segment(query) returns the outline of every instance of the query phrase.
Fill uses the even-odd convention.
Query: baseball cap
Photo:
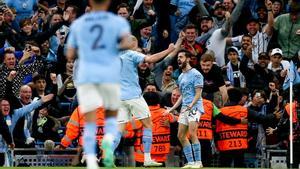
[[[234,46],[233,46],[229,48],[228,47],[227,53],[232,52],[236,52],[238,55],[239,51],[238,53],[238,48]]]
[[[200,19],[200,23],[201,22],[204,20],[209,20],[213,21],[213,18],[211,16],[207,15],[204,15],[206,16],[202,16]]]
[[[215,5],[214,10],[221,8],[225,10],[225,6],[221,3],[219,3]]]
[[[265,52],[260,52],[262,53],[259,53],[258,59],[263,59],[270,60],[270,59],[269,55]]]
[[[276,54],[278,54],[282,56],[283,55],[282,50],[278,48],[274,48],[271,53],[271,57],[272,56]]]

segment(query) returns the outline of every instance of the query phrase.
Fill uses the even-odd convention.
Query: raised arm
[[[174,50],[163,60],[174,58],[177,54],[178,52],[181,48],[182,43],[185,36],[185,34],[182,30],[179,34],[179,37],[176,42],[174,48],[175,46],[175,50]]]
[[[14,114],[13,115],[16,120],[16,122],[18,118],[22,117],[31,112],[39,107],[44,103],[50,101],[54,96],[53,94],[49,94],[45,96],[44,96],[39,100],[34,101],[28,105],[25,105],[24,107],[17,109],[14,110]]]
[[[225,18],[226,20],[223,26],[222,27],[221,32],[224,37],[227,37],[229,34],[232,27],[232,22],[230,13],[227,11],[225,14]]]
[[[173,51],[175,50],[175,47],[173,43],[171,43],[168,48],[168,49],[165,50],[161,52],[151,55],[145,56],[144,61],[145,62],[151,63],[155,63],[165,57]]]
[[[245,0],[240,0],[238,1],[236,6],[231,14],[232,18],[231,18],[233,26],[236,22],[237,22],[240,16],[240,15],[245,3]]]
[[[272,2],[269,0],[265,0],[265,6],[267,7],[268,15],[268,19],[267,23],[268,22],[263,31],[270,37],[273,35],[273,30],[274,20],[274,16],[272,10]]]
[[[205,7],[203,2],[200,1],[202,0],[195,0],[196,4],[198,8],[199,14],[200,12],[200,17],[205,16],[209,16],[210,15],[206,8]]]

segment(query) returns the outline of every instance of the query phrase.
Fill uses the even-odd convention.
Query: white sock
[[[98,168],[97,160],[96,156],[92,155],[86,155],[86,157],[87,167],[92,169],[97,168]]]
[[[144,153],[144,161],[151,161],[151,154],[149,153]]]

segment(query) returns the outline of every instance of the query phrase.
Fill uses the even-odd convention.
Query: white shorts
[[[178,123],[188,126],[189,123],[192,122],[199,122],[201,115],[201,113],[197,110],[198,111],[194,110],[185,111],[185,107],[184,110],[183,108],[179,116]]]
[[[120,86],[117,84],[85,84],[81,85],[77,86],[78,99],[81,111],[84,113],[90,112],[95,110],[101,106],[104,106],[105,109],[115,111],[119,109],[120,105]]]
[[[143,97],[140,97],[140,98],[128,100],[121,101],[121,106],[118,113],[117,118],[118,123],[125,123],[131,120],[133,116],[136,120],[138,120],[145,119],[152,116],[151,115],[151,114],[148,106],[146,102]]]

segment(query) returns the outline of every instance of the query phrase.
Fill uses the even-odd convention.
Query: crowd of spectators
[[[132,33],[138,40],[138,51],[148,55],[156,53],[167,49],[170,43],[176,43],[177,50],[184,49],[192,53],[190,65],[200,71],[204,78],[203,98],[212,101],[216,107],[221,108],[228,102],[228,95],[227,90],[231,88],[238,88],[242,93],[240,104],[257,113],[257,116],[265,116],[259,121],[248,121],[248,131],[249,147],[247,153],[260,154],[264,145],[277,145],[283,149],[287,149],[288,130],[275,130],[287,118],[285,106],[288,101],[288,94],[283,87],[288,78],[287,76],[292,63],[296,68],[296,72],[300,73],[300,0],[294,0],[196,0],[112,0],[110,11],[127,19],[131,26]],[[42,143],[47,140],[60,142],[72,112],[77,111],[76,86],[73,81],[76,76],[76,61],[66,60],[65,53],[66,43],[70,26],[74,20],[86,12],[91,11],[87,0],[0,0],[0,55],[1,59],[0,76],[1,120],[0,118],[1,132],[0,155],[6,152],[8,147],[26,148],[35,147],[37,143]],[[177,79],[180,73],[175,53],[154,64],[145,63],[138,66],[139,81],[142,91],[159,93],[160,104],[162,108],[172,107],[180,95],[177,85]],[[166,120],[163,124],[171,128],[170,138],[170,154],[180,154],[181,148],[176,136],[177,130],[177,124]],[[215,151],[212,138],[206,146],[210,147],[207,158],[210,158]],[[14,145],[6,132],[7,125],[13,137]],[[133,146],[133,141],[124,142]],[[300,142],[300,137],[295,137],[296,141]],[[299,90],[299,86],[295,85],[294,89]],[[203,165],[210,166],[209,161]]]

